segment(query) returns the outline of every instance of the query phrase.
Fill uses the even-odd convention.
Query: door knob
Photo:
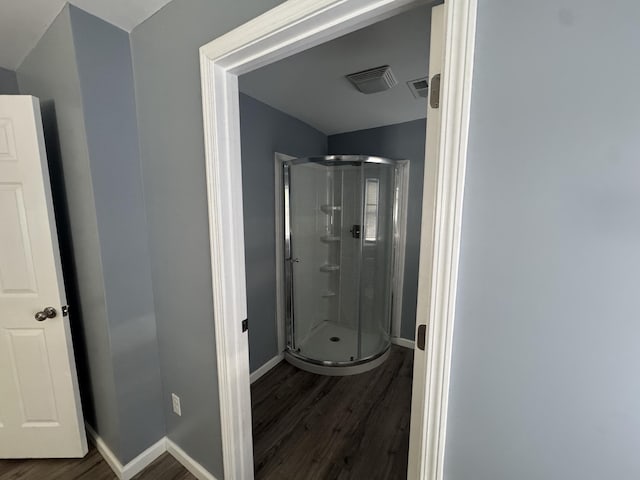
[[[43,311],[37,312],[35,315],[35,319],[40,322],[47,320],[45,319],[53,318],[57,316],[57,312],[55,308],[51,307],[46,307]]]

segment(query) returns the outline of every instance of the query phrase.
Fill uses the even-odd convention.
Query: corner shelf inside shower
[[[334,264],[325,264],[320,267],[320,271],[323,272],[334,272],[340,270],[340,265]]]
[[[319,210],[328,216],[327,234],[320,236],[320,241],[326,244],[330,247],[334,245],[338,246],[341,239],[340,235],[335,233],[332,228],[334,223],[336,214],[340,213],[342,208],[341,205],[331,204],[321,204]],[[320,267],[320,272],[336,272],[340,270],[340,265],[329,260],[328,262]],[[329,298],[335,296],[335,292],[330,290],[321,296],[324,298]],[[330,252],[329,259],[332,256]]]
[[[324,204],[320,206],[320,210],[324,213],[327,214],[332,214],[336,212],[340,212],[342,207],[340,205]]]
[[[325,235],[320,238],[322,242],[327,243],[340,242],[341,240],[341,238],[339,236],[335,235]]]

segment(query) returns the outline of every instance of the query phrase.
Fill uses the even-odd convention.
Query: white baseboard
[[[399,346],[411,349],[415,349],[415,342],[411,340],[406,339],[399,337],[391,337],[391,343]]]
[[[116,475],[121,480],[129,480],[139,473],[159,457],[167,450],[166,445],[166,437],[163,437],[154,444],[133,459],[125,465],[121,463],[112,451],[102,439],[97,434],[90,425],[85,424],[87,433],[90,440],[96,447],[98,451]]]
[[[124,468],[123,466],[112,451],[97,434],[89,424],[85,424],[85,426],[89,441],[96,446],[97,450],[119,479],[123,479],[122,475]]]
[[[148,466],[165,452],[168,452],[192,474],[200,480],[217,480],[216,477],[209,472],[185,452],[182,448],[166,437],[162,438],[135,458],[123,466],[116,456],[101,438],[97,434],[90,425],[85,423],[86,429],[89,439],[96,447],[98,451],[116,475],[121,480],[130,480]]]
[[[214,476],[200,464],[197,462],[176,444],[168,438],[166,438],[166,450],[193,475],[200,480],[217,480],[215,476]]]
[[[154,444],[141,453],[125,465],[123,467],[123,473],[121,479],[124,480],[129,480],[142,471],[163,454],[166,450],[166,437],[163,437]]]
[[[252,373],[250,375],[250,383],[253,383],[267,373],[284,359],[284,354],[280,353],[267,362]]]

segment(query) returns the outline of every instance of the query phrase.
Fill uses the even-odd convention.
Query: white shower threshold
[[[329,321],[325,321],[313,330],[309,335],[299,346],[299,355],[320,362],[350,362],[354,360],[354,364],[350,364],[338,366],[330,365],[324,365],[307,361],[292,353],[285,352],[285,359],[290,363],[303,370],[318,374],[336,376],[351,375],[365,372],[377,367],[385,361],[389,354],[388,346],[383,345],[380,336],[372,333],[362,332],[362,357],[373,357],[378,353],[382,354],[370,360],[359,363],[351,358],[357,354],[357,343],[358,339],[357,330]]]

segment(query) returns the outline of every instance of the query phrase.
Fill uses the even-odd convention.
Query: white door
[[[444,62],[444,48],[446,3],[432,8],[429,67],[429,95],[427,111],[427,124],[425,154],[424,185],[421,232],[417,314],[416,323],[416,346],[414,356],[414,365],[411,415],[408,478],[413,480],[419,478],[432,479],[435,472],[426,472],[423,464],[423,452],[425,448],[426,422],[425,398],[427,351],[418,347],[420,339],[425,339],[429,316],[432,266],[432,250],[438,153],[440,140],[441,116],[439,105],[439,82]],[[430,450],[427,455],[436,453]]]
[[[36,98],[28,96],[0,96],[0,458],[81,457],[87,453],[87,448],[71,339],[52,202],[39,103]]]

